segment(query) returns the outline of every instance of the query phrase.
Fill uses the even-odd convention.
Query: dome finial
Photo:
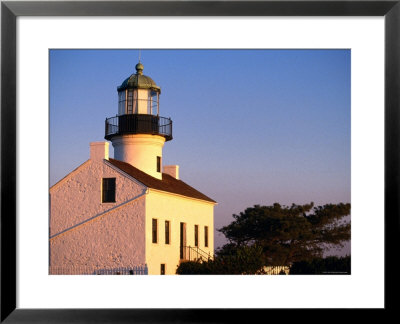
[[[135,67],[137,72],[136,74],[142,75],[143,74],[143,70],[144,68],[142,64],[141,65],[140,60],[138,64],[137,63]]]
[[[137,71],[137,73],[135,74],[142,75],[143,75],[143,68],[144,68],[142,64],[141,63],[141,51],[139,48],[139,54],[138,56],[139,60],[138,65],[137,63],[135,67]]]

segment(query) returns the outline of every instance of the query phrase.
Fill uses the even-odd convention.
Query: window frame
[[[152,243],[154,244],[158,244],[158,219],[154,218],[152,218]],[[155,224],[155,229],[154,227]]]
[[[194,227],[194,245],[195,247],[199,247],[199,225],[195,224]]]
[[[102,178],[101,185],[101,202],[104,203],[115,203],[116,201],[116,178],[114,177],[109,177],[107,178]],[[113,182],[113,200],[108,199],[109,197],[109,192],[112,191],[112,190],[108,189],[109,185],[109,183],[107,182],[111,180],[115,180]],[[107,183],[107,185],[104,184]],[[107,187],[107,189],[104,188]],[[108,180],[108,181],[104,181],[107,180]]]
[[[208,226],[204,226],[204,245],[205,247],[209,247],[208,242]]]
[[[171,243],[171,222],[169,220],[165,220],[165,243],[166,245],[170,245]],[[168,227],[167,225],[168,223]]]

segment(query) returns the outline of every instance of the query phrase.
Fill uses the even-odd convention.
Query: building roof
[[[109,158],[109,162],[114,166],[118,168],[142,183],[147,187],[180,195],[192,198],[203,200],[214,203],[217,202],[182,181],[175,178],[165,173],[162,173],[162,180],[153,177],[131,165],[125,162]]]

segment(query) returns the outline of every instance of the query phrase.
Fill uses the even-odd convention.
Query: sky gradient
[[[232,216],[255,204],[268,205],[277,202],[284,205],[308,203],[312,201],[317,205],[329,203],[350,202],[350,111],[351,57],[350,50],[142,50],[141,61],[144,66],[144,74],[149,76],[161,87],[160,116],[173,118],[173,140],[166,143],[163,150],[163,165],[179,164],[181,179],[218,202],[215,208],[215,229],[220,228],[233,220]],[[54,184],[89,158],[89,142],[104,141],[104,119],[118,114],[117,86],[133,72],[138,59],[138,50],[50,50],[50,185]],[[223,234],[215,233],[215,248],[225,243]],[[350,254],[350,248],[348,243],[340,254]],[[109,156],[114,156],[111,144]]]

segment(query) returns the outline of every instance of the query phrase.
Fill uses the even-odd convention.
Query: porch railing
[[[198,261],[196,260],[203,261],[213,260],[213,255],[209,252],[207,252],[203,250],[198,247],[186,246],[181,246],[180,249],[180,258],[181,260],[190,261]]]

